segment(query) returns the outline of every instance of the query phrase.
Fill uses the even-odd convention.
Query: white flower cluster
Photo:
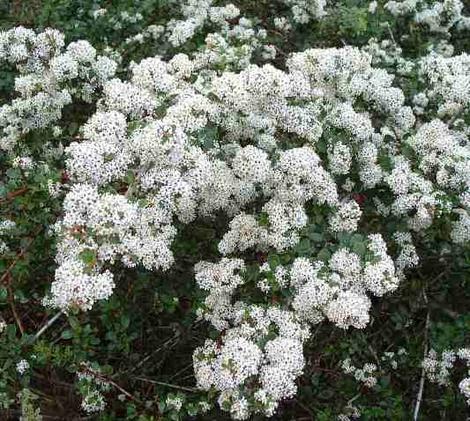
[[[3,317],[0,320],[0,334],[4,332],[7,326],[7,324]]]
[[[372,257],[370,261],[362,261],[360,256],[346,249],[339,249],[332,255],[327,267],[321,262],[312,263],[306,258],[295,258],[290,270],[278,265],[273,271],[267,263],[260,268],[260,275],[267,277],[257,286],[269,296],[270,291],[289,288],[293,293],[289,308],[284,310],[276,306],[263,307],[233,300],[237,292],[247,284],[245,277],[246,267],[243,260],[223,258],[219,263],[200,262],[195,266],[197,286],[208,292],[199,314],[207,320],[218,330],[223,332],[221,345],[215,341],[207,340],[204,347],[196,350],[194,356],[195,375],[200,388],[207,390],[213,387],[220,392],[219,401],[221,408],[229,411],[234,419],[246,419],[254,412],[263,412],[267,415],[272,415],[280,400],[290,397],[295,393],[296,388],[293,380],[301,374],[304,365],[303,344],[308,336],[308,325],[318,323],[326,317],[340,328],[354,327],[363,329],[369,321],[370,300],[366,293],[381,295],[396,288],[398,284],[392,259],[387,255],[385,243],[379,235],[371,235],[367,240],[367,247]],[[367,385],[372,386],[373,375],[362,379]],[[251,380],[257,375],[259,385],[255,387]],[[254,406],[250,405],[254,398],[258,404]],[[283,331],[288,328],[284,337]]]
[[[80,371],[77,372],[77,377],[79,381],[79,391],[82,396],[81,408],[87,413],[90,414],[103,411],[106,406],[106,401],[103,392],[109,391],[110,387],[109,383],[102,378],[100,372],[99,368],[90,369],[91,365],[87,362]]]
[[[434,2],[431,6],[425,7],[414,15],[415,22],[428,26],[431,32],[438,32],[447,33],[454,25],[459,29],[468,29],[468,17],[462,16],[462,11],[464,7],[464,3],[460,0],[445,0]]]
[[[182,20],[172,20],[168,22],[167,29],[170,33],[169,38],[169,42],[176,47],[181,45],[192,37],[199,30],[205,25],[207,21],[224,26],[228,26],[228,21],[238,17],[240,12],[238,8],[232,4],[221,7],[212,6],[213,0],[187,0],[182,4],[181,9],[184,19]]]
[[[368,42],[368,44],[361,49],[372,56],[372,64],[382,66],[388,68],[396,68],[397,75],[409,75],[415,67],[415,63],[414,62],[403,57],[402,52],[402,48],[392,40],[387,39],[379,41],[375,38],[371,38]]]
[[[100,412],[104,410],[106,406],[106,402],[103,395],[97,390],[92,390],[82,398],[81,407],[86,413],[93,413]]]
[[[395,17],[399,16],[413,13],[416,9],[417,5],[422,1],[420,0],[392,0],[385,3],[384,8],[390,12]]]
[[[450,29],[465,30],[470,29],[470,17],[462,14],[464,9],[465,3],[460,0],[441,0],[437,1],[417,0],[392,0],[385,3],[384,8],[396,17],[398,16],[411,15],[416,23],[426,26],[430,32],[444,34],[449,34]]]
[[[29,362],[27,360],[23,359],[16,364],[16,371],[21,375],[22,375],[29,370],[30,366]]]
[[[398,246],[400,251],[395,261],[395,265],[399,276],[403,276],[404,270],[409,268],[416,267],[419,262],[419,257],[416,250],[412,240],[412,236],[410,232],[397,232],[393,236],[395,241]]]
[[[361,413],[361,411],[355,406],[350,403],[343,409],[343,413],[339,414],[337,418],[337,421],[352,421],[360,419]]]
[[[166,397],[165,403],[167,407],[178,412],[180,411],[183,405],[184,401],[184,397],[177,395],[170,395]]]
[[[351,358],[344,359],[341,363],[341,368],[344,373],[353,376],[356,381],[369,388],[373,388],[377,383],[382,375],[395,371],[398,367],[399,363],[403,363],[407,353],[404,348],[399,348],[396,352],[392,351],[386,351],[379,357],[375,355],[378,364],[372,363],[365,363],[362,368],[357,367],[355,363],[354,365]]]
[[[426,83],[426,87],[422,94],[427,98],[426,105],[428,101],[435,107],[439,116],[444,117],[450,116],[456,118],[470,105],[470,78],[469,74],[470,64],[470,57],[466,52],[456,56],[448,57],[442,55],[435,52],[432,52],[420,60],[418,70],[421,76]]]
[[[63,108],[72,102],[72,98],[79,98],[88,102],[92,101],[96,92],[104,82],[114,76],[118,64],[108,57],[98,55],[95,49],[86,41],[72,42],[64,51],[64,36],[56,30],[48,29],[38,35],[32,30],[21,27],[17,27],[0,33],[0,63],[5,61],[15,65],[20,74],[15,80],[15,90],[21,95],[10,103],[0,107],[0,149],[11,150],[18,140],[31,130],[50,126],[61,118]]]
[[[312,19],[318,20],[325,16],[326,14],[325,8],[327,4],[327,0],[282,0],[282,2],[289,6],[291,10],[293,17],[292,17],[294,22],[302,24],[308,23]]]
[[[399,364],[398,359],[402,359],[407,356],[407,351],[403,348],[399,348],[397,352],[391,351],[385,351],[381,357],[381,361],[382,361],[388,364],[394,370],[398,369]]]
[[[440,358],[436,351],[431,350],[423,361],[423,367],[427,377],[431,382],[436,383],[442,386],[447,386],[450,382],[451,371],[458,360],[462,361],[465,365],[467,370],[467,376],[459,384],[460,392],[464,395],[467,400],[467,402],[470,406],[470,348],[462,348],[455,351],[453,350],[447,350],[443,351]]]
[[[183,19],[171,19],[164,25],[150,25],[138,33],[127,38],[124,44],[128,45],[134,43],[143,44],[148,41],[157,41],[166,43],[161,46],[163,54],[168,49],[172,51],[180,47],[209,27],[217,30],[206,35],[204,49],[194,53],[192,67],[200,68],[209,66],[239,69],[247,67],[256,52],[256,57],[263,61],[274,59],[277,53],[276,48],[272,45],[266,45],[267,30],[257,26],[256,19],[250,19],[240,15],[239,9],[234,4],[228,4],[224,6],[213,6],[214,0],[187,0],[178,3],[179,13]]]
[[[380,235],[371,235],[367,243],[367,247],[372,255],[372,260],[364,261],[359,255],[345,248],[338,249],[331,257],[327,267],[321,262],[312,263],[304,258],[297,258],[293,263],[290,273],[290,285],[295,292],[293,297],[292,306],[301,318],[311,323],[318,323],[326,317],[340,328],[347,328],[351,326],[358,328],[364,328],[369,321],[369,311],[371,304],[366,292],[380,296],[397,288],[399,280],[396,276],[393,261],[386,253],[385,244]]]
[[[10,251],[8,244],[5,240],[9,237],[16,226],[15,222],[9,219],[5,219],[0,221],[0,256],[4,255]]]
[[[274,307],[266,308],[254,305],[250,306],[238,301],[230,314],[226,314],[228,327],[225,331],[220,343],[207,339],[204,346],[195,350],[193,357],[195,374],[199,388],[205,390],[214,389],[220,393],[218,401],[221,408],[228,411],[234,419],[248,419],[252,413],[259,413],[269,416],[273,415],[280,401],[295,395],[297,388],[295,381],[302,373],[305,362],[303,354],[303,344],[309,336],[309,329],[291,312]]]
[[[107,270],[101,270],[105,262],[113,263],[118,257],[128,268],[140,263],[149,270],[169,268],[173,261],[173,257],[169,247],[176,231],[171,224],[171,213],[155,204],[142,207],[134,202],[130,202],[124,195],[105,193],[100,195],[95,186],[84,184],[75,184],[64,200],[65,217],[56,227],[65,236],[57,257],[59,266],[56,272],[56,281],[52,284],[51,298],[45,301],[49,304],[64,308],[73,305],[86,309],[90,309],[95,301],[107,298],[111,295],[114,285],[112,274]]]
[[[440,361],[437,354],[434,350],[431,350],[428,355],[423,362],[423,366],[429,380],[437,383],[441,385],[445,385],[449,383],[450,371],[453,367],[456,360],[456,356],[453,351],[447,350],[443,352]]]
[[[377,367],[374,363],[366,363],[362,368],[358,368],[351,364],[351,360],[352,359],[348,358],[342,361],[341,367],[344,373],[353,375],[356,381],[363,383],[366,387],[370,388],[374,387],[377,383],[377,379],[376,375]]]

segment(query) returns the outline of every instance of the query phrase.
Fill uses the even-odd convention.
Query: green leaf
[[[8,293],[7,289],[4,287],[0,287],[0,302],[5,302],[7,301]]]
[[[128,315],[122,315],[121,318],[121,324],[124,329],[127,329],[129,327],[130,323],[130,319]]]
[[[322,261],[325,262],[326,262],[330,259],[331,255],[331,254],[328,249],[324,248],[323,249],[322,248],[318,254],[317,253],[317,258]]]
[[[310,236],[309,236],[311,240],[317,243],[323,242],[324,240],[324,235],[321,233],[320,233],[315,232],[311,233]]]
[[[73,334],[71,330],[67,329],[68,330],[64,330],[61,334],[62,339],[68,340],[72,338],[73,336]]]
[[[83,263],[84,263],[88,266],[93,267],[96,263],[96,255],[94,250],[90,249],[84,249],[79,255],[79,256]]]

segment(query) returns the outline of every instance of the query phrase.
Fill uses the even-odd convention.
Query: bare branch
[[[425,380],[425,372],[424,367],[422,369],[420,382],[419,389],[417,397],[416,402],[413,419],[415,421],[419,420],[418,419],[420,407],[422,400],[424,388]],[[424,335],[424,359],[428,353],[428,334],[430,323],[430,313],[428,308],[426,319]],[[427,305],[428,303],[427,296],[425,290],[423,290],[423,297]]]

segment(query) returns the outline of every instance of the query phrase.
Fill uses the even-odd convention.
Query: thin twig
[[[299,400],[297,399],[295,399],[295,401],[299,406],[313,417],[314,415],[313,411],[306,405]]]
[[[423,394],[425,379],[425,370],[423,365],[421,375],[420,384],[415,407],[413,419],[414,421],[418,421],[419,412]],[[424,358],[426,358],[428,351],[428,332],[430,324],[430,313],[428,308],[426,319],[424,335]],[[428,303],[427,295],[423,289],[423,297],[427,305]]]
[[[370,344],[368,344],[368,348],[371,353],[376,361],[377,363],[378,368],[380,369],[381,367],[380,359],[379,359],[377,354],[374,350]]]
[[[192,362],[191,364],[188,365],[174,374],[174,375],[171,376],[169,380],[171,381],[172,380],[175,378],[177,378],[180,374],[184,372],[193,366]]]
[[[348,407],[350,405],[361,396],[361,393],[356,394],[352,399],[351,397],[350,401],[349,399],[347,403]]]
[[[33,343],[50,327],[64,312],[65,311],[61,310],[50,319],[34,336],[31,340],[31,343]]]
[[[7,193],[6,197],[1,199],[0,198],[0,203],[8,202],[15,198],[15,197],[20,196],[27,192],[29,190],[28,187],[23,187],[11,192]]]
[[[24,334],[24,329],[22,325],[21,320],[18,315],[14,301],[14,294],[11,285],[11,272],[20,259],[22,258],[34,241],[37,235],[41,229],[38,229],[30,239],[26,246],[19,252],[17,256],[2,275],[0,279],[0,284],[7,282],[8,300],[10,304],[11,310],[17,324],[22,335]]]
[[[192,374],[189,374],[185,376],[180,378],[179,380],[182,381],[192,378],[194,378],[194,373],[190,373]]]
[[[127,373],[131,373],[133,372],[139,368],[154,355],[157,354],[160,350],[165,349],[167,345],[176,340],[178,340],[175,342],[178,342],[180,335],[178,334],[179,335],[175,335],[163,343],[163,345],[158,348],[145,357],[138,363],[133,367],[130,369],[119,374]]]
[[[8,274],[7,278],[8,280],[7,286],[8,296],[8,300],[10,305],[11,311],[22,336],[24,333],[24,328],[22,324],[21,320],[17,312],[15,304],[14,295],[11,285],[11,278]]]
[[[1,278],[0,279],[0,284],[4,282],[5,282],[11,271],[18,262],[23,256],[29,248],[35,239],[37,235],[37,233],[35,233],[33,237],[29,240],[28,244],[20,251],[15,259],[9,266],[3,274]]]
[[[392,31],[389,24],[388,26],[387,24],[387,28],[391,38],[394,44],[396,44],[396,43],[393,32]]]
[[[83,371],[92,375],[93,376],[98,378],[113,386],[121,392],[130,399],[137,402],[141,402],[140,401],[127,391],[119,385],[109,378],[101,373],[97,372],[93,370],[88,367],[83,367]]]
[[[141,377],[133,377],[133,379],[139,380],[141,381],[159,385],[180,390],[192,392],[197,392],[199,391],[195,388],[188,387],[176,385],[168,383],[157,381]]]

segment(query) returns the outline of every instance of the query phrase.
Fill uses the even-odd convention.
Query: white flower
[[[19,374],[22,375],[30,368],[30,365],[27,360],[23,359],[16,364],[16,369]]]

